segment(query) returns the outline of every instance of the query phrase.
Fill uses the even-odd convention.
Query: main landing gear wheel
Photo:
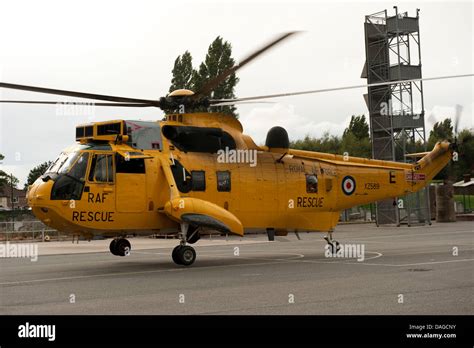
[[[191,227],[191,231],[189,231],[190,227],[188,223],[181,223],[181,229],[178,235],[180,240],[180,245],[176,246],[173,250],[172,254],[172,258],[175,263],[179,265],[189,266],[189,265],[193,264],[196,258],[196,253],[193,247],[186,245],[188,241],[188,235],[190,239],[194,239],[193,232],[195,232],[194,235],[198,235],[197,228]],[[194,242],[200,238],[198,237]]]
[[[173,249],[172,256],[174,262],[179,265],[189,266],[193,264],[196,258],[196,254],[195,250],[191,246],[183,245],[179,245]]]
[[[172,252],[172,258],[175,263],[179,265],[181,264],[180,262],[180,258],[178,256],[178,251],[182,246],[183,245],[179,245],[175,247]]]
[[[115,239],[111,241],[109,248],[112,254],[118,256],[127,256],[129,255],[131,250],[131,246],[130,242],[126,239],[122,238],[118,239]]]
[[[112,239],[112,240],[109,246],[109,249],[112,254],[118,256],[116,249],[116,247],[117,239]]]

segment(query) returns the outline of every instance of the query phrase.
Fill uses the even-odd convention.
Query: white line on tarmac
[[[40,279],[6,282],[0,283],[0,285],[16,285],[45,282],[80,279],[97,278],[115,276],[147,274],[169,272],[175,272],[188,270],[201,270],[230,267],[253,266],[292,263],[298,262],[311,263],[321,263],[325,264],[329,263],[336,264],[344,264],[378,266],[397,267],[401,267],[421,265],[437,264],[474,261],[474,259],[469,259],[453,260],[426,262],[406,264],[386,264],[359,262],[349,262],[341,260],[330,261],[314,260],[310,260],[304,259],[304,254],[278,253],[297,256],[293,258],[283,259],[276,259],[256,258],[239,256],[235,256],[235,258],[246,259],[253,260],[253,259],[274,261],[272,262],[244,263],[238,264],[231,264],[210,266],[187,268],[174,268],[158,270],[146,271],[121,272],[97,274],[93,275],[76,276]],[[366,252],[369,253],[375,253],[376,255],[366,260],[378,258],[382,256],[382,254],[377,252]],[[218,257],[222,257],[219,255],[207,255],[205,256]]]
[[[203,270],[217,268],[229,267],[252,266],[264,265],[277,264],[292,262],[294,260],[288,260],[284,261],[267,262],[255,263],[248,263],[221,265],[199,267],[187,268],[174,268],[158,270],[146,271],[123,272],[109,273],[90,275],[79,276],[63,277],[53,278],[39,279],[18,281],[8,282],[4,282],[0,283],[0,285],[16,285],[34,283],[47,282],[65,280],[85,279],[90,278],[96,278],[114,276],[145,274],[168,272],[182,271],[189,270]]]
[[[365,264],[368,265],[384,266],[393,267],[400,267],[413,266],[422,265],[439,264],[448,263],[465,262],[474,261],[474,259],[462,259],[458,260],[446,260],[442,261],[422,262],[418,263],[402,264]]]

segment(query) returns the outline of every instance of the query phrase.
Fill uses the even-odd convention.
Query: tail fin
[[[418,161],[414,165],[414,174],[424,174],[426,182],[430,180],[444,168],[449,162],[452,159],[454,150],[453,144],[446,141],[436,143],[432,151],[427,153]]]

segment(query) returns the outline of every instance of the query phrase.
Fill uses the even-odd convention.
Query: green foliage
[[[19,179],[14,176],[12,176],[9,174],[5,173],[5,172],[0,170],[0,187],[4,185],[11,186],[13,182],[13,187],[16,188],[19,182]]]
[[[13,187],[17,188],[15,187],[18,185],[19,181],[15,176],[11,176],[11,175],[1,170],[0,171],[0,187],[2,187],[4,185],[12,185],[13,182]],[[0,161],[4,159],[5,158],[4,155],[0,154]]]
[[[369,128],[364,115],[360,116],[352,116],[349,126],[345,130],[342,137],[331,135],[327,132],[320,138],[314,138],[306,135],[304,139],[291,142],[290,147],[303,150],[320,152],[338,154],[343,155],[346,151],[349,156],[371,158],[371,145],[369,135]]]
[[[448,118],[444,120],[445,121],[435,123],[432,130],[431,131],[428,140],[428,148],[431,149],[433,148],[437,141],[448,140],[452,140],[453,138],[453,127],[451,121],[452,120]]]
[[[474,173],[474,134],[468,129],[464,129],[459,132],[457,141],[459,145],[458,152],[459,157],[457,162],[452,162],[436,175],[434,179],[441,180],[449,179],[453,181],[458,181],[462,179],[463,174]],[[453,141],[454,136],[453,131],[453,127],[451,119],[447,118],[441,122],[438,122],[434,125],[429,137],[428,144],[428,151],[430,151],[438,141],[448,140]]]
[[[463,129],[458,135],[459,149],[458,147],[459,157],[459,161],[454,164],[457,179],[461,179],[463,174],[474,174],[474,133],[467,129]]]
[[[308,136],[307,134],[303,140],[297,140],[290,143],[291,148],[309,151],[322,152],[329,153],[338,154],[341,146],[341,138],[337,136],[332,136],[326,131],[321,138],[315,138]]]
[[[463,204],[465,209],[467,208],[471,210],[474,209],[474,195],[454,195],[454,200]]]
[[[170,87],[170,92],[176,89],[183,88],[190,89],[195,92],[199,91],[205,83],[235,65],[235,61],[232,57],[232,45],[219,36],[210,44],[205,60],[199,65],[199,69],[193,69],[191,54],[187,51],[176,59],[172,73],[173,73],[172,83]],[[234,73],[228,77],[225,81],[218,85],[207,97],[214,99],[228,99],[235,98],[234,89],[239,80]],[[212,111],[226,113],[238,117],[235,106],[223,106],[219,107],[213,107]],[[193,111],[211,111],[205,108],[200,108]]]
[[[192,81],[193,75],[192,56],[187,50],[183,55],[176,58],[172,72],[173,76],[169,90],[171,92],[178,89],[193,89],[193,83]]]
[[[369,135],[369,129],[365,118],[362,114],[361,116],[352,116],[349,126],[345,130],[342,137],[331,135],[327,132],[320,138],[316,138],[306,135],[304,139],[297,140],[291,142],[290,146],[295,149],[337,154],[343,155],[346,151],[349,156],[371,158],[371,145]],[[474,135],[472,131],[465,129],[458,133],[458,141],[459,145],[458,152],[459,156],[457,162],[452,162],[448,165],[435,176],[435,180],[443,180],[448,179],[456,181],[461,180],[464,174],[474,174]],[[445,119],[444,121],[436,123],[430,134],[428,145],[426,150],[431,151],[438,140],[453,140],[453,127],[450,119]],[[419,140],[415,141],[407,140],[406,149],[407,153],[421,152],[425,152],[425,145]]]
[[[343,154],[346,153],[350,156],[367,158],[371,158],[371,152],[372,154],[370,139],[368,136],[360,139],[354,134],[349,132],[342,136],[341,150],[340,150]]]
[[[44,174],[47,168],[51,165],[52,161],[46,161],[30,170],[25,186],[25,190],[29,185],[31,185],[35,182],[37,178]]]
[[[366,121],[365,115],[363,115],[357,116],[353,115],[352,114],[351,119],[349,126],[344,130],[343,137],[350,133],[354,135],[356,139],[364,139],[369,138],[369,126]]]

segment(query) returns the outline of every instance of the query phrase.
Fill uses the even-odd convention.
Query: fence
[[[49,228],[40,221],[34,220],[29,220],[27,221],[14,221],[0,222],[0,241],[14,241],[16,242],[26,240],[46,241],[51,240],[60,241],[68,239],[67,235],[62,235],[59,231]]]
[[[360,206],[356,206],[345,210],[341,212],[340,218],[340,222],[375,222],[375,204],[371,203],[366,205]]]

